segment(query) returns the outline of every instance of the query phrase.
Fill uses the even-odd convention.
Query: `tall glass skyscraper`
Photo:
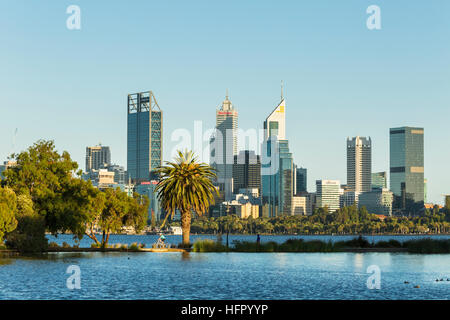
[[[265,135],[265,139],[263,143],[261,161],[262,201],[262,214],[266,217],[275,217],[282,214],[291,214],[292,208],[293,186],[293,160],[292,153],[289,152],[289,147],[288,140],[285,139],[285,101],[283,96],[281,102],[266,119],[264,123]]]
[[[295,195],[299,195],[304,193],[307,192],[307,168],[297,167],[297,165],[294,165],[294,193]]]
[[[154,178],[154,170],[162,164],[162,112],[152,92],[148,91],[128,95],[128,102],[127,106],[128,112],[127,139],[127,165],[128,177],[134,183],[149,181]]]
[[[424,204],[424,129],[413,127],[390,128],[390,188],[394,195],[394,209],[400,210],[406,213],[416,213],[422,209]]]
[[[376,173],[372,173],[372,189],[382,189],[387,188],[387,172],[374,172]]]

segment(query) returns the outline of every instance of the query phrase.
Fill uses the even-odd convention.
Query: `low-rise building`
[[[390,216],[392,215],[393,193],[384,187],[383,189],[375,189],[369,192],[364,192],[359,195],[359,201],[358,206],[359,208],[366,207],[369,213],[380,215]]]

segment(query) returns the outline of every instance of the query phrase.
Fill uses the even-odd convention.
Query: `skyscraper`
[[[86,163],[85,168],[86,172],[90,172],[93,170],[98,170],[103,167],[111,164],[111,155],[109,146],[104,146],[98,145],[100,146],[86,147]]]
[[[270,217],[274,217],[283,214],[291,214],[292,210],[293,184],[293,160],[292,153],[289,152],[289,147],[288,140],[285,139],[285,100],[282,96],[281,101],[278,105],[266,119],[264,123],[265,139],[263,143],[261,160],[262,200],[262,206],[263,216]]]
[[[390,128],[390,188],[394,195],[394,209],[401,210],[406,213],[410,213],[414,214],[423,209],[424,201],[424,129],[413,127]]]
[[[128,112],[127,137],[127,168],[128,176],[133,183],[149,181],[154,177],[154,171],[162,162],[162,112],[152,92],[148,91],[128,95],[128,101],[127,108]]]
[[[349,191],[362,192],[367,192],[371,191],[371,140],[372,139],[358,136],[351,139],[347,138],[347,186]]]
[[[211,151],[211,166],[217,170],[217,184],[220,190],[224,192],[226,201],[232,200],[233,188],[233,172],[234,156],[237,155],[237,138],[238,112],[234,108],[227,95],[220,109],[216,111],[216,129],[210,143]]]
[[[244,150],[246,151],[240,151],[239,154],[234,156],[233,175],[233,190],[236,195],[239,191],[239,189],[243,189],[258,188],[258,194],[260,194],[261,186],[261,167],[260,156],[256,155],[254,151]]]
[[[316,180],[316,207],[320,208],[327,207],[330,213],[335,211],[340,208],[340,181],[336,180]]]
[[[372,173],[372,189],[380,189],[387,188],[387,172],[375,172],[377,173]]]
[[[297,167],[297,165],[294,165],[294,194],[297,195],[303,194],[308,191],[307,190],[307,169],[305,168]]]

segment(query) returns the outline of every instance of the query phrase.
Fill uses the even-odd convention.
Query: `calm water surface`
[[[297,239],[302,238],[306,240],[314,240],[331,241],[333,242],[350,240],[358,237],[354,235],[335,236],[327,235],[309,235],[305,236],[295,235],[264,235],[260,237],[262,242],[274,241],[280,243],[284,242],[289,239]],[[156,242],[159,236],[155,235],[111,235],[109,242],[111,244],[132,244],[133,242],[142,243],[149,247]],[[372,236],[363,236],[370,242],[386,241],[393,239],[402,242],[407,240],[428,238],[439,239],[450,239],[450,235],[434,235],[430,236],[414,235],[382,235]],[[64,241],[73,246],[75,242],[72,235],[60,235],[56,237],[48,235],[49,242],[55,242],[61,245]],[[233,240],[246,241],[256,241],[256,235],[229,235],[229,244],[232,245]],[[174,244],[179,244],[182,240],[181,235],[166,235],[167,242]],[[212,235],[191,235],[190,241],[194,243],[196,239],[211,239],[216,240],[218,236]],[[80,247],[89,247],[93,242],[91,239],[85,236],[80,242]],[[225,245],[226,242],[226,235],[222,235],[222,241]]]
[[[0,299],[450,299],[450,281],[446,281],[450,276],[450,254],[425,255],[390,253],[188,253],[53,253],[41,258],[0,258]],[[66,281],[69,276],[66,272],[69,265],[78,265],[81,270],[81,290],[69,290],[66,286]],[[366,283],[368,278],[367,267],[375,264],[381,268],[381,290],[368,290]],[[444,278],[444,281],[435,282],[437,278]],[[418,289],[413,285],[421,285]]]

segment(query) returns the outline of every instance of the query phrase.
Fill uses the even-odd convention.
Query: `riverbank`
[[[428,254],[437,253],[450,254],[450,239],[442,240],[431,239],[429,238],[418,240],[412,240],[401,242],[394,240],[382,241],[375,243],[371,243],[366,239],[360,236],[351,240],[334,242],[328,241],[328,242],[317,240],[305,241],[302,239],[289,239],[281,244],[273,241],[263,243],[244,241],[234,241],[232,247],[225,246],[220,242],[208,239],[196,241],[193,246],[193,252],[222,252],[226,251],[241,252],[299,252],[303,253],[314,252],[314,253],[321,252],[392,252],[415,253]]]

